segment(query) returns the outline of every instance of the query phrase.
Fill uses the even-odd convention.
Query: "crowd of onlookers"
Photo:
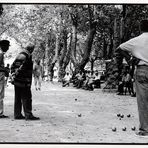
[[[98,71],[97,70],[92,72],[88,70],[84,70],[86,71],[80,71],[76,74],[71,75],[69,72],[67,72],[62,80],[62,85],[63,87],[68,86],[71,84],[73,85],[73,87],[85,89],[83,90],[89,90],[91,91],[95,89],[93,88],[101,88],[101,73]],[[134,88],[134,78],[133,78],[128,70],[125,70],[120,78],[120,79],[118,84],[117,95],[126,95],[127,93],[132,96],[136,96],[136,94]],[[40,78],[42,74],[42,68],[39,62],[35,64],[33,68],[33,73],[35,85],[36,90],[40,90],[41,88],[41,79],[43,78]],[[5,76],[5,85],[7,88],[8,84],[7,83],[9,75],[10,69],[9,65],[8,63],[6,67],[8,70],[9,71],[7,76]]]
[[[68,86],[69,86],[70,82],[73,86],[73,87],[80,88],[87,90],[91,90],[90,91],[94,89],[95,88],[101,88],[101,84],[100,80],[101,76],[99,72],[97,71],[92,72],[90,71],[80,71],[76,74],[70,75],[71,74],[67,72],[65,75],[65,76],[62,81],[62,85],[63,87]]]
[[[71,86],[78,88],[78,89],[81,88],[86,90],[90,90],[91,91],[95,89],[93,88],[101,88],[101,83],[104,81],[101,81],[101,74],[97,70],[93,72],[89,71],[85,70],[87,71],[80,71],[76,74],[71,75],[69,72],[66,72],[65,76],[62,80],[62,85],[63,87],[68,86],[71,84],[73,85]],[[134,88],[134,78],[133,78],[128,70],[124,71],[119,81],[117,88],[117,95],[126,95],[127,93],[132,96],[135,97],[136,95]]]

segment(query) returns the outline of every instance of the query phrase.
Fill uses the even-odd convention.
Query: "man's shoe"
[[[17,120],[25,119],[25,117],[23,116],[19,116],[14,118]]]
[[[5,115],[1,115],[0,118],[9,118],[9,117]]]
[[[136,93],[134,94],[132,94],[131,97],[136,97]]]
[[[141,136],[148,136],[148,132],[144,131],[138,131],[137,133],[136,131],[136,135]]]
[[[40,120],[40,118],[39,117],[31,116],[29,117],[25,117],[26,120]]]
[[[117,95],[123,95],[123,93],[119,92],[118,91]]]

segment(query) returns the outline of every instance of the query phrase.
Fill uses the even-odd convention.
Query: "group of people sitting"
[[[87,90],[93,90],[95,88],[101,88],[100,79],[100,75],[98,71],[93,72],[93,73],[92,75],[91,71],[83,71],[85,72],[80,71],[76,74],[71,76],[70,73],[67,72],[65,75],[65,76],[62,81],[62,85],[63,87],[68,86],[69,86],[70,83],[72,83],[74,87],[79,88],[81,88]]]

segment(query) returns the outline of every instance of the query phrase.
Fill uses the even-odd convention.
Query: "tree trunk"
[[[61,56],[59,60],[59,66],[58,77],[58,81],[61,82],[63,77],[64,77],[65,73],[64,64],[64,59],[66,55],[67,51],[67,32],[66,28],[63,32],[63,48],[61,52]]]
[[[55,54],[51,64],[49,68],[49,71],[50,75],[49,73],[50,77],[50,81],[53,81],[54,71],[54,67],[57,61],[59,56],[60,42],[60,36],[57,32],[56,37],[56,41]]]
[[[118,36],[117,23],[117,19],[115,17],[114,22],[114,28],[113,41],[113,47],[114,51],[112,52],[114,52],[118,45]]]
[[[44,67],[45,75],[47,75],[47,80],[48,78],[49,73],[48,66],[49,59],[48,56],[49,48],[46,40],[46,44],[45,47],[46,45],[45,49],[45,53],[44,60],[45,66]]]
[[[126,38],[127,35],[125,34],[127,34],[125,30],[125,26],[126,16],[126,5],[122,5],[122,16],[120,22],[120,44],[124,42],[125,41],[127,37]]]
[[[106,65],[106,78],[107,78],[106,82],[106,86],[103,88],[107,89],[111,89],[116,88],[116,86],[118,83],[120,74],[122,72],[122,63],[120,64],[118,63],[120,65],[120,69],[119,72],[120,72],[119,74],[118,71],[117,64],[113,59],[112,62],[111,62],[107,64]],[[125,40],[125,26],[124,26],[126,14],[126,7],[127,6],[123,5],[122,17],[120,21],[120,32],[118,32],[117,22],[117,18],[114,19],[114,32],[113,36],[114,34],[113,38],[114,36],[113,41],[113,50],[115,50],[119,44],[120,44]],[[119,42],[119,36],[120,38],[120,43]],[[113,52],[114,54],[114,51]]]
[[[106,59],[107,59],[107,44],[104,36],[103,41],[103,58]]]
[[[91,51],[91,46],[92,48],[93,41],[96,31],[96,27],[97,23],[95,22],[93,22],[92,25],[91,25],[89,30],[88,33],[87,40],[86,38],[85,50],[83,58],[81,62],[78,66],[77,69],[78,67],[78,69],[83,71],[85,66],[89,60],[90,55]]]
[[[111,59],[113,56],[113,40],[111,35],[110,39],[109,50],[108,55],[108,59]]]
[[[70,41],[68,47],[67,46],[67,40],[65,40],[65,43],[64,48],[68,48],[66,52],[66,49],[64,53],[63,51],[63,58],[64,56],[61,67],[60,68],[61,74],[60,78],[63,78],[65,74],[65,71],[67,67],[70,62],[71,57],[71,53],[72,47],[71,48],[72,44],[71,46],[72,42],[72,33],[70,36]]]
[[[72,26],[72,30],[71,43],[71,61],[73,64],[75,68],[77,62],[76,59],[76,52],[77,38],[77,33],[78,19],[78,13],[71,13]]]
[[[76,60],[76,51],[77,37],[77,26],[74,26],[73,24],[72,31],[72,35],[71,48],[72,49],[71,54],[71,60],[74,65],[76,65],[77,61]]]
[[[64,58],[64,63],[63,61],[64,65],[63,66],[64,70],[65,70],[70,61],[71,56],[72,44],[71,46],[72,42],[72,33],[70,36],[70,40],[67,52],[65,57]]]

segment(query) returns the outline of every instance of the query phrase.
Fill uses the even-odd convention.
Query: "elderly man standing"
[[[14,61],[11,67],[11,73],[14,81],[13,81],[15,93],[14,111],[14,118],[20,120],[18,119],[35,120],[39,120],[39,117],[35,117],[32,113],[32,95],[31,90],[32,78],[33,66],[32,57],[32,53],[34,50],[34,45],[31,43],[29,43],[24,50],[25,51],[20,52]],[[22,114],[22,106],[23,106],[25,118]]]
[[[132,61],[133,57],[136,59],[134,63],[137,65],[135,76],[136,89],[137,103],[138,107],[139,119],[140,122],[139,131],[135,134],[143,136],[148,136],[148,20],[142,20],[140,23],[141,35],[138,36],[126,42],[121,44],[117,49],[116,54],[117,57],[116,57],[119,69],[120,69],[120,65],[122,61],[124,55],[129,63]],[[133,56],[130,56],[131,55]]]
[[[6,53],[9,48],[9,46],[10,42],[7,40],[1,40],[0,43],[0,118],[6,118],[9,116],[6,116],[3,114],[4,110],[3,100],[4,98],[4,92],[5,90],[4,91],[5,87],[5,73],[7,72],[4,66],[4,57],[5,51]]]

